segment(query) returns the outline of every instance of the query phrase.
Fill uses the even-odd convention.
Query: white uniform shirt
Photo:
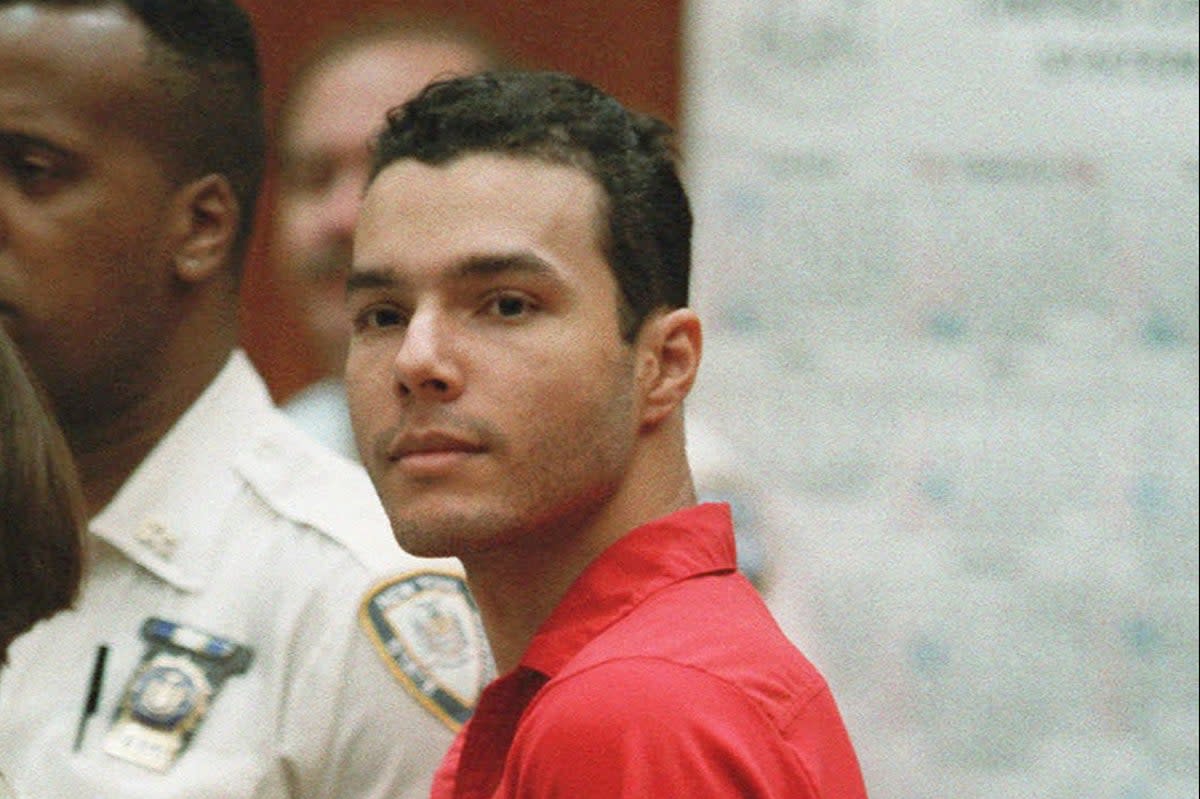
[[[21,799],[148,799],[152,797],[365,799],[427,796],[431,774],[452,739],[451,726],[436,715],[437,707],[411,685],[358,619],[365,594],[385,576],[412,570],[454,570],[452,561],[417,561],[395,547],[385,515],[363,470],[301,436],[271,403],[264,385],[244,355],[236,353],[218,378],[141,465],[91,526],[90,568],[78,607],[40,624],[13,645],[8,666],[0,674],[0,769]],[[253,649],[249,667],[221,684],[188,745],[162,773],[106,753],[106,738],[148,645],[139,632],[149,616],[187,625]],[[110,647],[98,705],[78,751],[73,748],[99,644]],[[469,658],[477,658],[480,639],[471,635]]]

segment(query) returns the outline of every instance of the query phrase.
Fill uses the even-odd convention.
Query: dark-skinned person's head
[[[246,12],[228,0],[0,0],[0,304],[13,338],[56,405],[59,418],[84,472],[83,452],[165,405],[177,411],[216,371],[236,342],[237,284],[263,170],[265,143],[260,77],[252,28]]]

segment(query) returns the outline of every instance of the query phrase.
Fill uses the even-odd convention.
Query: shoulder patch
[[[453,574],[434,571],[415,571],[383,581],[367,593],[360,607],[359,620],[379,654],[406,691],[456,732],[473,712],[483,689],[495,674],[477,608],[462,577]]]

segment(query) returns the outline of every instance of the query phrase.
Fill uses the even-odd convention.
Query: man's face
[[[0,7],[0,316],[48,389],[68,427],[88,421],[102,424],[105,413],[116,413],[133,375],[145,370],[169,311],[170,273],[165,231],[173,186],[145,143],[146,115],[152,111],[145,88],[143,31],[113,8],[57,10],[27,5]]]
[[[358,447],[391,519],[399,544],[414,553],[467,556],[524,541],[527,545],[581,531],[620,486],[631,458],[638,429],[634,347],[623,341],[618,330],[617,285],[598,243],[599,188],[584,172],[528,159],[470,154],[441,167],[403,160],[384,169],[367,193],[356,238],[348,302],[353,328],[346,375]]]
[[[406,100],[435,78],[452,74],[468,74],[484,68],[483,58],[465,45],[414,39],[377,42],[341,55],[317,68],[295,96],[280,143],[282,164],[281,189],[275,216],[275,246],[285,283],[316,343],[324,370],[331,373],[342,371],[349,331],[344,302],[344,282],[351,255],[353,233],[369,168],[369,142],[382,126],[386,111]]]

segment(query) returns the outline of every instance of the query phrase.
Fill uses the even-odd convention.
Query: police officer
[[[236,349],[237,273],[250,228],[263,157],[261,100],[253,33],[246,15],[229,0],[51,2],[0,0],[0,315],[52,398],[79,466],[90,522],[88,577],[77,606],[16,640],[0,682],[0,769],[20,797],[406,797],[426,794],[430,771],[471,707],[487,667],[469,602],[447,563],[412,560],[395,549],[376,499],[359,469],[304,438],[273,406],[249,359]]]

